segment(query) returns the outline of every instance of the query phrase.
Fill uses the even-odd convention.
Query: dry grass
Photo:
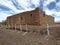
[[[50,34],[48,37],[47,33],[46,28],[41,28],[40,31],[35,31],[36,29],[32,31],[26,31],[28,32],[24,31],[19,30],[21,31],[18,30],[14,30],[2,28],[0,30],[0,45],[60,45],[60,27],[53,27],[49,28]]]

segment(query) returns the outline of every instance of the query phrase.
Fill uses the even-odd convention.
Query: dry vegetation
[[[28,31],[22,30],[24,31],[19,30],[21,31],[18,30],[6,29],[2,27],[2,29],[0,26],[0,45],[60,45],[60,27],[53,27],[49,28],[50,35],[48,37],[46,28],[43,28],[38,31],[32,30],[34,31]]]

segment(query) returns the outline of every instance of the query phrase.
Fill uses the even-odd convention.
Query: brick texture
[[[33,25],[43,25],[50,24],[50,25],[54,24],[54,17],[46,15],[45,12],[43,12],[40,8],[36,8],[35,10],[25,12],[17,14],[16,14],[12,16],[7,17],[6,23],[9,24],[17,24],[17,25],[21,24],[26,25],[24,24]]]

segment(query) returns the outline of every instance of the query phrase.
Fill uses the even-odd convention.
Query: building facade
[[[18,24],[26,25],[24,24],[31,25],[44,25],[49,24],[50,25],[54,24],[54,17],[46,15],[45,12],[43,12],[40,8],[36,8],[35,10],[25,12],[17,14],[16,14],[12,16],[7,17],[6,23],[9,24],[15,24],[20,25]]]

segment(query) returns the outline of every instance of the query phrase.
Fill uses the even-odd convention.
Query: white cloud
[[[24,11],[30,11],[30,10],[33,10],[34,8],[33,9],[31,7],[32,4],[34,4],[35,5],[35,7],[38,7],[40,5],[40,0],[13,0],[14,2],[17,1],[19,5],[26,10],[18,10],[18,9],[16,9],[16,7],[13,5],[12,0],[0,0],[0,3],[1,5],[4,5],[10,8],[10,9],[12,9],[14,12],[17,12],[15,14],[20,12],[24,12]],[[51,2],[56,2],[56,0],[44,0],[43,4],[44,3],[43,5],[44,5],[43,10],[46,12],[46,14],[51,15],[55,14],[55,15],[60,16],[60,12],[56,11],[56,9],[50,10],[46,6],[49,5]],[[10,14],[5,13],[3,11],[1,11],[1,9],[0,9],[0,20],[6,19],[7,16],[10,15]],[[56,3],[56,7],[60,7],[60,2],[58,2]],[[55,20],[60,20],[60,18],[55,18]],[[2,13],[1,12],[2,12]]]
[[[47,15],[51,15],[51,16],[54,16],[55,18],[54,20],[55,20],[55,22],[57,22],[60,21],[60,18],[59,17],[60,17],[60,11],[56,11],[55,9],[50,10],[46,7],[44,8],[44,10]],[[55,14],[53,15],[53,14]],[[54,15],[55,15],[55,16]],[[57,16],[57,17],[56,17]]]
[[[38,7],[40,4],[40,0],[31,0],[31,2],[36,6],[34,7]]]
[[[60,22],[60,18],[55,18],[55,22]]]
[[[17,10],[10,0],[0,0],[0,5],[3,5],[8,7],[14,11],[17,12],[19,12],[19,10]]]
[[[7,16],[11,16],[11,13],[10,15],[5,13],[0,13],[0,23],[2,20],[6,20]]]
[[[51,3],[52,2],[56,2],[56,0],[45,0],[44,2],[44,6],[45,6]]]
[[[18,4],[22,7],[26,9],[24,10],[20,10],[16,9],[16,8],[11,1],[11,0],[0,0],[0,4],[8,7],[14,11],[15,12],[17,12],[14,14],[21,12],[33,10],[34,8],[33,9],[31,8],[28,9],[29,6],[30,8],[30,2],[31,4],[30,0],[17,0]],[[6,13],[0,9],[0,21],[5,20],[8,15],[11,15]],[[34,3],[38,4],[36,3],[39,3],[35,1]],[[13,0],[14,1],[16,0]],[[8,10],[8,12],[9,12],[9,11]]]
[[[28,0],[17,0],[17,1],[21,7],[24,7],[22,8],[27,9],[29,6],[30,8],[30,1]]]
[[[57,2],[55,1],[57,0],[46,0],[44,1],[44,5],[43,10],[47,13],[45,14],[51,15],[55,14],[56,16],[60,16],[60,11],[57,11],[58,8],[60,7],[60,2]],[[50,10],[47,8],[47,4],[48,6],[51,2],[56,2],[56,3],[56,7],[57,9],[55,9]],[[60,10],[60,9],[59,8],[59,10]]]
[[[47,8],[44,9],[44,10],[46,14],[51,15],[55,14],[56,16],[60,16],[60,12],[59,12],[54,9],[50,10]]]
[[[57,5],[55,6],[60,7],[60,1],[55,4]]]
[[[21,6],[25,9],[30,8],[31,4],[34,4],[36,8],[38,5],[39,7],[40,0],[16,0],[19,2],[20,6]]]

